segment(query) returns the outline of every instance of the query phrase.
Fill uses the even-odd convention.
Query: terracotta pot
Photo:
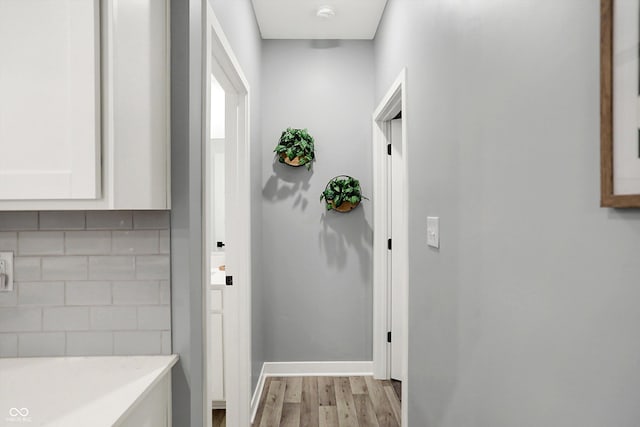
[[[332,209],[342,213],[351,211],[352,210],[357,207],[360,203],[360,202],[353,204],[352,203],[347,201],[343,201],[339,207],[335,207],[333,203],[333,200],[327,200],[327,204],[328,202],[332,207]]]
[[[299,156],[297,156],[293,159],[289,159],[287,155],[285,153],[281,153],[280,156],[286,164],[291,165],[289,166],[297,167],[301,166]]]

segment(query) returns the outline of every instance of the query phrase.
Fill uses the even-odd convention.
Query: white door
[[[402,148],[402,119],[391,120],[391,131],[390,182],[390,224],[392,243],[390,268],[391,296],[391,379],[402,380],[402,363],[403,359],[402,346],[404,332],[402,326],[402,304],[406,290],[406,278],[403,273],[403,269],[397,267],[407,258],[403,249],[407,243],[399,241],[401,233],[395,232],[404,226],[402,210],[405,204],[403,199],[405,186],[401,165],[403,155]]]

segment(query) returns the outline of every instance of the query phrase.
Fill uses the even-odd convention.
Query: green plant
[[[315,158],[314,145],[314,138],[308,133],[307,129],[300,129],[288,128],[283,131],[278,144],[273,151],[277,154],[280,162],[289,164],[295,166],[299,166],[306,165],[310,170],[312,162]]]
[[[326,206],[327,210],[349,211],[359,204],[362,199],[367,197],[362,196],[360,184],[358,180],[352,177],[343,175],[332,178],[329,182],[320,197],[320,200],[324,199],[326,202]]]

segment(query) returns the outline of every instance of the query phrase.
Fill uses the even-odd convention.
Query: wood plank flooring
[[[264,388],[253,427],[400,427],[400,403],[391,381],[379,381],[369,377],[270,377],[265,380]]]
[[[213,410],[212,411],[212,423],[213,427],[226,427],[226,411],[223,409],[215,409]]]

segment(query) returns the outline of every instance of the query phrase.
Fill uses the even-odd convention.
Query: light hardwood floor
[[[213,427],[226,427],[226,413],[224,409],[214,409],[212,412],[212,423]]]
[[[253,427],[400,427],[400,403],[390,381],[377,381],[371,377],[268,377],[266,381]]]

